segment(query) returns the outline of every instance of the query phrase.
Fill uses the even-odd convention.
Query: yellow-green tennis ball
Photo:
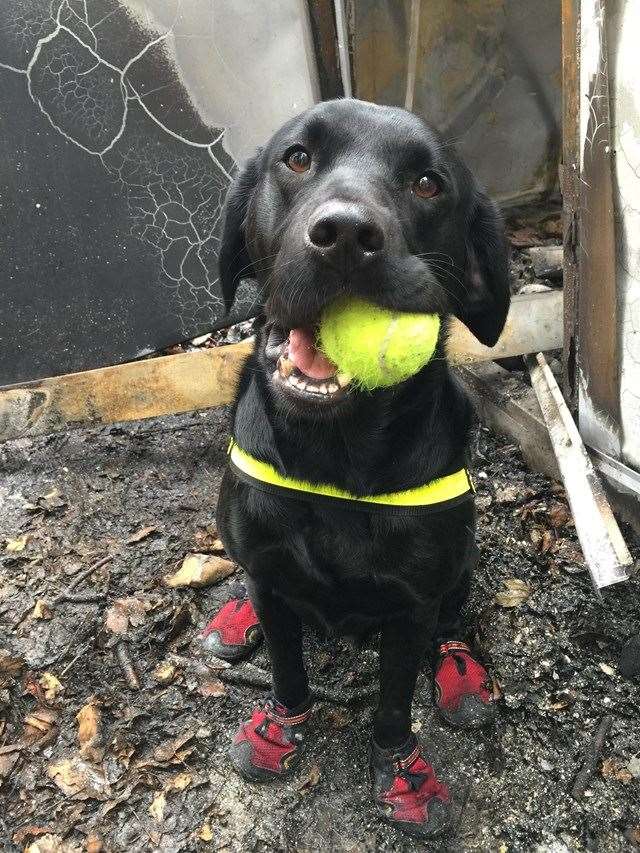
[[[369,390],[376,388],[395,385],[414,375],[432,359],[437,343],[441,321],[437,314],[408,313],[389,310],[357,298],[346,298],[337,301],[328,306],[322,317],[319,330],[319,349],[337,365],[340,371],[352,377],[363,387]]]

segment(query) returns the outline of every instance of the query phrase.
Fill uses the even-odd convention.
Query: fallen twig
[[[65,591],[52,598],[50,604],[53,606],[64,601],[77,601],[82,599],[69,597],[73,590],[77,587],[94,572],[107,563],[113,560],[113,555],[108,555],[95,563],[87,569],[75,576]]]
[[[84,645],[76,655],[64,668],[60,673],[60,677],[64,676],[90,648],[90,643]]]
[[[61,602],[76,603],[96,603],[104,601],[106,594],[105,592],[95,592],[97,593],[82,594],[72,595],[74,594],[63,593],[57,596],[55,600],[56,604]]]
[[[269,689],[272,685],[270,673],[254,665],[246,664],[244,666],[221,670],[217,673],[217,677],[224,683],[234,685],[247,686],[262,689]],[[349,692],[339,693],[319,685],[310,684],[310,693],[314,698],[340,705],[349,705],[375,695],[379,689],[374,685]]]
[[[139,690],[141,685],[137,674],[132,663],[126,641],[119,641],[115,647],[115,654],[129,688],[133,690]]]
[[[590,781],[596,772],[602,751],[613,722],[613,716],[608,714],[603,717],[601,721],[589,754],[587,755],[581,768],[575,778],[571,791],[573,798],[577,800],[582,799]]]

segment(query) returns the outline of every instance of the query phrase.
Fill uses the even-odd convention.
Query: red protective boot
[[[399,750],[382,749],[372,743],[371,770],[373,795],[380,814],[399,828],[415,837],[429,839],[443,832],[449,824],[449,808],[450,796],[447,786],[439,781],[432,766],[421,755],[420,746],[413,734]]]
[[[440,714],[449,724],[464,728],[479,728],[492,722],[496,715],[496,707],[494,703],[491,682],[486,669],[474,658],[468,645],[458,641],[450,641],[441,644],[438,648],[434,668],[434,683],[436,704]]]
[[[203,645],[206,650],[215,656],[230,663],[235,663],[251,654],[262,640],[262,631],[260,627],[258,618],[244,588],[240,584],[237,595],[226,603],[216,614],[204,629],[201,636]]]
[[[285,777],[291,772],[300,760],[307,723],[312,712],[312,702],[308,700],[294,709],[288,709],[271,697],[264,702],[262,707],[254,709],[251,719],[241,724],[229,750],[229,756],[234,767],[245,779],[255,782],[262,782]]]

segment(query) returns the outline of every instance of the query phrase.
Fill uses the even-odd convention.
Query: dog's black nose
[[[366,260],[374,257],[383,250],[385,240],[383,230],[368,211],[357,204],[338,202],[329,202],[316,211],[310,219],[307,234],[309,247],[333,265],[343,268],[356,266]]]

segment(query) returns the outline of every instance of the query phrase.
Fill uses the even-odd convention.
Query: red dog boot
[[[234,767],[243,778],[253,782],[262,782],[285,777],[291,772],[300,760],[307,723],[312,712],[312,705],[309,699],[294,709],[290,710],[270,697],[265,702],[261,708],[254,709],[251,719],[243,723],[235,736],[229,751],[229,756]]]
[[[240,588],[236,596],[229,601],[221,608],[207,625],[202,632],[202,642],[206,650],[215,656],[230,663],[234,663],[248,656],[259,644],[262,638],[262,631],[256,614],[244,588],[238,584]]]
[[[434,680],[436,704],[440,714],[449,724],[464,728],[477,728],[489,724],[495,719],[496,711],[489,677],[485,668],[473,658],[469,646],[459,641],[451,641],[440,644],[437,651]]]
[[[371,772],[374,799],[381,815],[404,831],[418,838],[429,839],[443,832],[449,826],[449,808],[450,796],[447,786],[438,780],[432,766],[422,758],[417,739],[412,735],[401,749],[396,750],[382,749],[372,743]]]

